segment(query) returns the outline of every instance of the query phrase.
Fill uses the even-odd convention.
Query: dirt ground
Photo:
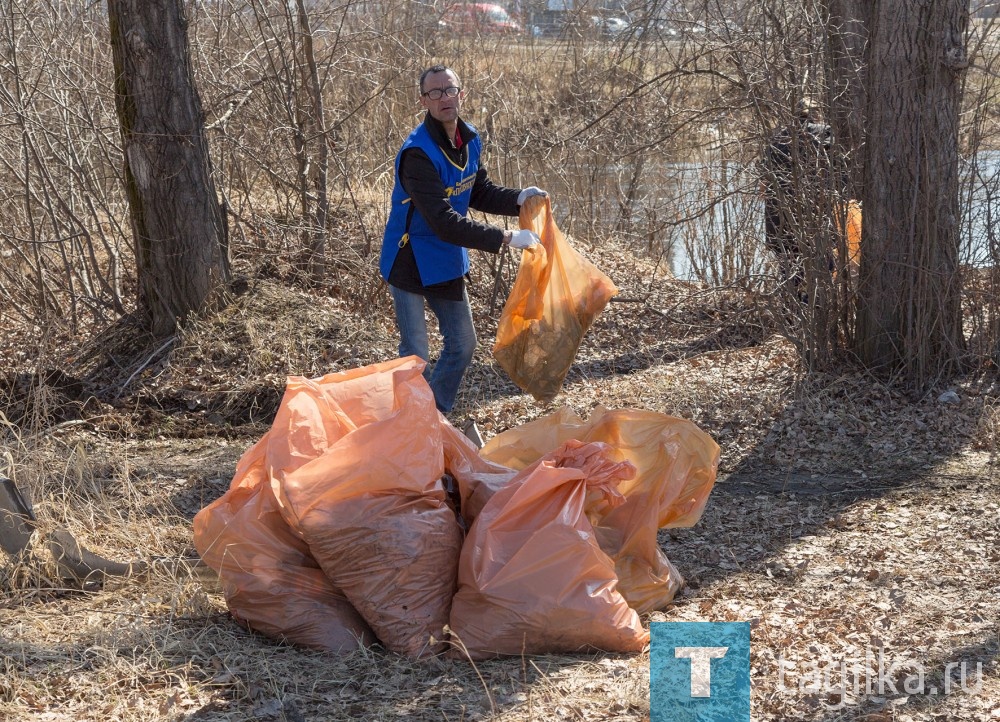
[[[672,605],[642,621],[749,621],[751,626],[752,719],[878,722],[913,720],[982,721],[1000,718],[1000,487],[994,454],[998,428],[996,375],[976,372],[918,396],[850,369],[805,376],[789,343],[768,323],[767,314],[736,292],[711,292],[665,278],[656,263],[611,249],[586,249],[622,290],[588,335],[558,399],[542,406],[520,392],[489,357],[495,321],[488,305],[492,289],[482,262],[472,284],[480,348],[451,421],[474,419],[485,438],[567,405],[586,418],[595,407],[649,409],[693,421],[722,446],[718,479],[701,520],[693,528],[660,531],[663,550],[688,581]],[[0,574],[0,718],[14,720],[643,720],[649,718],[649,653],[532,656],[477,663],[448,659],[415,662],[375,648],[340,656],[282,645],[236,625],[212,576],[194,566],[191,521],[198,510],[225,491],[241,454],[267,430],[288,373],[315,376],[394,357],[395,340],[387,293],[372,282],[342,283],[328,295],[300,290],[286,278],[254,276],[227,310],[192,324],[169,344],[140,338],[126,322],[83,344],[39,343],[30,331],[4,333],[5,436],[0,436],[0,458],[31,497],[42,529],[65,525],[86,545],[109,558],[153,561],[150,573],[81,592],[58,580],[41,550]]]

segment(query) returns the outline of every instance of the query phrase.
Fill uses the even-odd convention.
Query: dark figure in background
[[[803,298],[800,286],[804,279],[804,259],[820,242],[835,199],[831,198],[831,163],[830,152],[833,142],[831,126],[816,122],[814,111],[805,103],[799,105],[797,116],[789,126],[778,129],[772,136],[761,161],[762,182],[760,187],[764,197],[766,245],[777,259],[782,277]],[[832,248],[825,251],[830,257],[832,265]]]

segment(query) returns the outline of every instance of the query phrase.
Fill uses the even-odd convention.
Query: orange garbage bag
[[[614,461],[612,450],[603,444],[586,444],[570,441],[529,467],[491,497],[473,524],[462,551],[459,572],[459,587],[452,604],[451,629],[459,648],[475,660],[504,655],[583,651],[593,649],[617,652],[639,652],[649,641],[638,615],[617,591],[614,563],[600,548],[585,510],[588,491],[601,496],[610,507],[624,500],[614,487],[636,472],[629,462]]]
[[[849,261],[853,267],[858,267],[860,264],[860,245],[862,230],[862,213],[860,203],[855,200],[850,200],[848,204],[847,227],[847,233],[846,235]]]
[[[284,398],[275,419],[269,444],[278,499],[286,520],[299,531],[319,565],[390,650],[415,657],[439,651],[437,640],[443,640],[456,580],[462,534],[440,479],[445,472],[441,420],[431,390],[422,376],[424,362],[415,356],[318,378],[290,378]]]
[[[518,473],[510,468],[493,463],[481,457],[478,449],[465,435],[445,421],[442,425],[442,438],[446,472],[452,476],[456,481],[460,497],[460,511],[467,530],[488,500]]]
[[[860,264],[860,245],[862,230],[862,212],[860,202],[853,199],[840,207],[836,222],[836,226],[844,237],[847,255],[847,261],[844,265],[856,271]]]
[[[607,410],[597,407],[587,422],[566,408],[495,436],[481,450],[482,457],[515,469],[523,469],[568,440],[606,443],[615,450],[616,458],[630,462],[637,470],[635,477],[620,484],[618,490],[625,498],[623,505],[611,506],[599,495],[591,495],[587,504],[587,512],[601,547],[614,561],[619,582],[618,589],[631,607],[642,614],[668,605],[683,583],[683,578],[661,550],[657,540],[657,529],[693,526],[700,518],[716,478],[720,449],[712,439],[691,422],[651,411],[637,410]]]
[[[498,363],[519,387],[541,401],[549,401],[557,395],[582,343],[583,336],[618,289],[609,278],[572,248],[554,222],[549,197],[535,196],[527,200],[520,210],[520,227],[535,231],[541,238],[541,243],[523,252],[515,282],[499,319],[493,354]]]
[[[272,638],[337,653],[348,652],[375,642],[374,635],[340,590],[333,586],[310,553],[307,545],[283,520],[267,479],[264,461],[265,438],[244,454],[238,466],[231,488],[220,498],[200,511],[194,519],[194,543],[203,561],[219,574],[227,605],[234,618],[253,629]]]

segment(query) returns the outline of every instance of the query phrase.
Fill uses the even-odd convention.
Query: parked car
[[[631,26],[635,33],[636,37],[646,40],[659,41],[669,41],[678,39],[680,35],[679,31],[665,20],[657,18],[645,18],[643,19],[634,21]]]
[[[501,5],[488,3],[462,3],[449,6],[445,11],[441,19],[444,29],[463,34],[476,34],[480,35],[499,34],[517,34],[523,32],[522,28],[507,12]]]
[[[629,24],[625,19],[618,17],[606,17],[604,20],[604,25],[605,33],[610,36],[613,37],[620,35],[629,29]]]
[[[599,37],[608,38],[613,38],[623,33],[628,27],[628,23],[623,19],[616,17],[608,17],[597,15],[589,15],[590,26],[589,30],[593,34]]]

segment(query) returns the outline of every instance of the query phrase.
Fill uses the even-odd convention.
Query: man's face
[[[432,73],[425,78],[420,98],[421,105],[428,110],[431,116],[440,122],[445,123],[456,121],[460,114],[461,102],[464,96],[464,91],[454,97],[450,97],[442,92],[440,99],[434,100],[426,95],[429,91],[437,89],[444,90],[450,87],[460,87],[459,79],[451,70],[442,72]]]

